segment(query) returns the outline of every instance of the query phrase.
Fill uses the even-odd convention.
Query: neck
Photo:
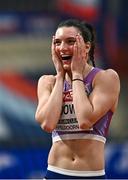
[[[93,66],[92,66],[88,64],[87,64],[84,71],[83,76],[84,77],[86,77],[91,70],[92,70]]]

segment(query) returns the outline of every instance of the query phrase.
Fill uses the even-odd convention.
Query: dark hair
[[[91,64],[95,67],[94,57],[95,43],[95,32],[91,24],[84,22],[86,21],[82,21],[75,19],[67,19],[69,20],[65,20],[61,22],[58,26],[58,28],[65,26],[67,27],[71,27],[71,26],[75,27],[80,31],[83,38],[85,42],[88,42],[88,40],[91,44],[91,48],[89,52],[89,57],[90,59],[89,60],[93,63]]]

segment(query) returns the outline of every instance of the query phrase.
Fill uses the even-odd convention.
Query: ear
[[[91,48],[91,43],[89,41],[85,43],[85,48],[87,53],[89,53],[89,52]]]

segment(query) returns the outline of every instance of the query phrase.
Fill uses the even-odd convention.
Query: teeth
[[[70,60],[71,58],[71,56],[69,55],[62,55],[62,60]]]
[[[68,57],[70,55],[62,55],[62,57]]]

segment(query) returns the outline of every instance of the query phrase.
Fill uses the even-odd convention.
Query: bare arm
[[[38,104],[35,116],[36,120],[40,123],[42,128],[46,131],[50,132],[55,128],[60,116],[62,106],[62,102],[63,84],[63,79],[62,77],[58,75],[56,78],[53,76],[43,76],[39,79],[38,86]]]
[[[117,104],[120,88],[120,83],[119,78],[116,72],[110,69],[108,70],[99,72],[96,76],[93,86],[93,90],[89,97],[86,96],[84,85],[81,81],[74,81],[73,84],[73,101],[76,114],[80,127],[84,129],[88,129],[89,128],[99,119],[109,110],[113,110],[114,105]],[[79,78],[82,78],[81,74]],[[74,77],[75,79],[75,74]],[[78,74],[77,77],[78,79]]]
[[[38,86],[38,104],[35,116],[36,120],[40,123],[42,128],[46,131],[50,132],[55,128],[57,124],[61,113],[63,96],[63,83],[65,74],[64,71],[62,64],[55,50],[54,37],[53,35],[53,38],[51,48],[52,60],[54,64],[56,71],[57,75],[55,76],[49,75],[51,76],[42,76],[39,81]]]
[[[115,108],[117,104],[120,88],[120,81],[118,75],[114,70],[110,69],[109,70],[103,71],[103,70],[98,73],[95,78],[93,84],[93,90],[89,97],[87,95],[85,92],[84,82],[80,81],[73,81],[73,100],[75,111],[78,121],[80,128],[84,129],[88,129],[89,128],[104,115],[108,112],[107,111],[111,109],[112,111],[116,109]],[[87,61],[88,59],[89,47],[90,47],[88,42],[84,43],[82,36],[78,35],[76,38],[76,42],[74,45],[74,50],[72,64],[71,69],[72,67],[72,76],[74,80],[76,78],[83,79],[84,75],[84,69],[85,67],[85,70],[88,65]]]

